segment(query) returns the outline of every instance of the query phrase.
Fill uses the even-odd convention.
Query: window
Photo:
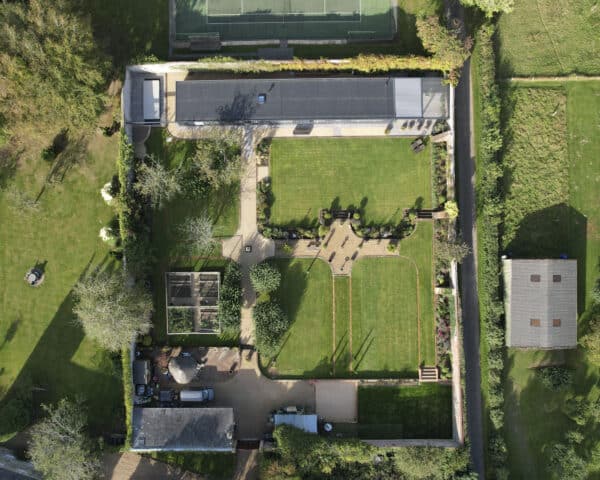
[[[541,276],[537,274],[532,274],[530,277],[530,281],[532,282],[539,283],[541,280]]]
[[[560,327],[561,325],[561,319],[553,319],[553,327]]]
[[[530,319],[530,326],[536,327],[540,327],[541,321],[540,323],[540,319]]]
[[[265,93],[260,93],[262,94],[258,94],[258,104],[265,104],[266,102],[267,97]]]
[[[553,275],[553,282],[556,283],[560,283],[562,279],[561,275],[555,275],[557,274]]]

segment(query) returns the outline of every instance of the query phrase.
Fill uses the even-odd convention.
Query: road
[[[460,226],[463,239],[473,252],[463,260],[459,270],[459,279],[462,309],[463,343],[465,363],[465,373],[467,416],[467,429],[471,447],[471,459],[473,468],[479,475],[480,480],[484,478],[484,463],[480,357],[479,347],[480,339],[479,307],[478,302],[476,253],[477,249],[475,195],[474,187],[475,177],[475,158],[472,117],[472,104],[470,78],[470,59],[464,65],[459,84],[455,91],[455,116],[456,128],[455,132],[457,171],[457,188],[460,213]]]

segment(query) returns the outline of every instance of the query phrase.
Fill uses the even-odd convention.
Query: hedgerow
[[[503,170],[499,153],[502,146],[500,116],[501,104],[498,86],[495,81],[496,77],[493,38],[495,26],[487,23],[478,30],[476,38],[477,49],[474,58],[480,97],[480,122],[481,126],[478,149],[478,172],[476,190],[478,217],[478,244],[479,292],[480,314],[488,352],[488,400],[487,404],[491,426],[488,444],[490,467],[496,478],[506,478],[506,444],[501,433],[504,423],[504,399],[502,385],[505,355],[504,346],[503,304],[501,298],[499,251],[500,247],[499,228],[502,221],[503,201],[500,186]]]

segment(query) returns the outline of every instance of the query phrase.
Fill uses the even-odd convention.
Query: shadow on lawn
[[[527,215],[520,223],[514,238],[506,247],[506,252],[515,258],[559,258],[560,255],[565,254],[577,260],[578,311],[580,314],[585,309],[586,299],[586,292],[590,290],[586,284],[587,227],[587,218],[571,206],[564,204],[558,204]]]
[[[73,362],[85,335],[81,327],[76,325],[73,311],[74,297],[72,289],[59,307],[44,333],[39,339],[19,374],[2,399],[0,406],[0,437],[14,432],[15,423],[12,418],[2,418],[6,415],[15,415],[15,405],[32,405],[29,412],[17,412],[23,415],[21,419],[35,421],[41,413],[40,403],[54,403],[64,397],[83,397],[89,409],[89,424],[91,433],[97,435],[103,432],[124,431],[124,410],[122,404],[121,380],[115,378],[116,368],[109,353],[99,349],[94,360],[102,368],[102,372],[88,369]],[[99,269],[110,273],[116,266],[107,255],[99,265]],[[93,254],[79,279],[83,279],[95,272],[90,271],[94,256]],[[26,423],[19,427],[24,428]]]
[[[509,460],[507,464],[514,478],[546,478],[557,472],[557,467],[550,462],[557,457],[552,451],[555,444],[570,445],[566,433],[576,430],[584,435],[581,443],[574,445],[576,453],[583,458],[585,462],[590,462],[600,434],[600,427],[597,422],[588,421],[580,427],[568,416],[566,407],[569,400],[574,397],[584,397],[593,402],[597,394],[599,375],[598,370],[585,361],[583,349],[579,348],[571,351],[521,351],[510,348],[505,366],[506,378],[504,389],[505,400],[504,407],[505,417],[504,421]],[[552,391],[545,387],[536,376],[534,369],[549,365],[565,365],[574,370],[574,385],[562,391]]]

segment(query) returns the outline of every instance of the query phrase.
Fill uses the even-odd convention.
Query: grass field
[[[358,387],[358,431],[361,438],[400,438],[421,439],[425,438],[446,439],[452,438],[452,390],[450,386],[433,384],[415,386],[394,387],[382,386]]]
[[[330,267],[322,260],[300,259],[276,260],[275,264],[282,273],[282,281],[277,293],[278,300],[286,314],[293,320],[292,326],[284,338],[283,346],[276,359],[274,367],[280,375],[316,377],[326,377],[331,375],[332,337],[332,277]]]
[[[36,396],[37,401],[54,402],[66,396],[83,395],[89,407],[92,432],[119,431],[123,428],[122,386],[119,371],[109,354],[84,337],[83,330],[74,325],[72,289],[76,282],[97,267],[121,268],[110,260],[109,251],[98,236],[100,228],[108,224],[114,216],[114,211],[103,202],[99,189],[116,174],[117,136],[108,138],[96,133],[84,149],[86,160],[67,169],[63,182],[44,187],[51,166],[37,158],[22,161],[14,179],[15,184],[28,198],[33,199],[44,189],[40,197],[38,212],[29,213],[22,207],[13,208],[7,192],[0,193],[0,272],[0,406],[14,393],[14,388],[31,380],[34,385],[47,390]],[[36,264],[45,264],[46,279],[39,288],[30,288],[23,280],[25,272]],[[0,424],[0,436],[5,433]]]
[[[541,238],[550,237],[557,241],[553,249],[550,242],[544,242],[534,247],[527,245],[532,254],[551,254],[563,252],[578,260],[578,273],[579,333],[583,330],[590,314],[591,292],[599,275],[598,262],[600,255],[600,207],[598,201],[600,186],[600,164],[597,160],[600,154],[600,82],[569,82],[562,85],[563,90],[548,89],[546,98],[555,99],[559,93],[566,102],[566,111],[561,114],[568,130],[560,135],[546,136],[547,145],[533,150],[525,138],[509,147],[508,155],[513,155],[516,167],[529,171],[533,162],[551,170],[559,168],[567,185],[561,185],[561,201],[567,202],[559,209],[553,208],[557,200],[550,191],[547,204],[543,206],[541,198],[535,201],[538,211],[529,214],[534,221],[521,222],[522,233],[514,237],[513,244],[521,248],[520,241],[529,242],[534,233]],[[581,349],[566,353],[510,351],[507,365],[507,380],[505,390],[505,415],[511,474],[517,478],[542,478],[548,475],[548,457],[544,449],[552,444],[564,441],[564,433],[576,426],[564,413],[565,394],[549,392],[533,377],[532,367],[557,361],[566,363],[575,369],[574,392],[593,400],[600,394],[598,384],[600,373],[597,365],[590,365]],[[586,425],[583,432],[586,441],[577,447],[577,452],[586,459],[591,472],[600,467],[591,456],[593,448],[597,448],[598,430],[592,425]],[[529,89],[519,89],[512,97],[516,100],[515,111],[529,109]],[[528,191],[534,189],[544,190],[548,181],[545,175],[531,177]],[[553,160],[556,147],[565,152],[562,162],[566,165],[566,172]],[[531,118],[530,123],[555,122],[547,114],[536,119]],[[521,202],[529,202],[529,196],[522,196]]]
[[[274,202],[272,209],[271,222],[275,225],[310,225],[316,223],[320,209],[337,205],[344,209],[351,205],[363,209],[365,222],[396,223],[402,218],[403,210],[420,203],[425,208],[431,205],[431,158],[429,146],[416,156],[410,149],[410,139],[316,139],[275,139],[272,144],[270,164]]]
[[[595,0],[564,0],[558,4],[552,0],[516,0],[514,12],[502,15],[499,24],[500,76],[561,75],[572,73],[583,74],[600,74],[600,43],[597,38],[600,27],[600,8]]]
[[[192,199],[186,198],[181,195],[166,204],[160,209],[154,212],[152,243],[157,264],[153,278],[155,301],[154,335],[159,340],[166,341],[166,328],[164,318],[164,272],[171,270],[199,270],[213,268],[223,270],[228,261],[222,258],[219,244],[202,256],[189,256],[183,252],[178,227],[189,217],[197,216],[206,211],[214,223],[213,231],[216,238],[231,236],[236,232],[239,222],[239,184],[230,188],[219,191],[211,191],[202,197]],[[147,142],[148,153],[154,155],[173,169],[178,167],[184,159],[193,154],[195,143],[190,141],[175,141],[168,144],[164,143],[164,131],[155,128]],[[194,335],[189,337],[189,341],[199,344],[208,344],[211,342],[228,343],[232,340],[211,335]],[[175,341],[180,343],[185,340],[178,335]]]
[[[294,0],[283,2],[276,0],[201,0],[197,1],[177,0],[175,18],[176,38],[185,39],[190,35],[201,33],[219,32],[221,40],[257,40],[287,38],[292,39],[328,39],[332,38],[381,39],[390,39],[395,31],[390,0]]]

